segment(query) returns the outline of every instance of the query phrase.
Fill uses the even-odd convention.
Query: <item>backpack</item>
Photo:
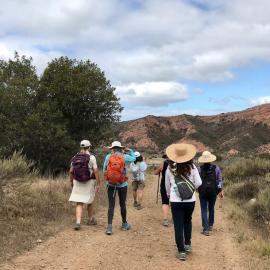
[[[94,176],[91,177],[91,173],[89,168],[90,154],[78,153],[72,158],[71,162],[73,170],[72,172],[74,179],[75,179],[80,182],[86,182],[90,180],[92,178],[94,178]]]
[[[109,158],[106,170],[106,179],[109,183],[110,184],[115,185],[120,184],[126,181],[127,179],[127,177],[123,175],[125,167],[124,156],[115,154],[111,154],[110,158]]]
[[[200,194],[204,195],[205,196],[215,196],[218,194],[218,190],[216,178],[216,170],[215,172],[216,167],[215,165],[211,165],[207,168],[206,168],[203,166],[200,167],[201,170],[200,173],[202,181],[202,184],[199,189]]]
[[[182,201],[185,200],[191,199],[195,191],[195,186],[192,181],[191,181],[186,177],[182,175],[178,176],[175,176],[175,181],[177,189],[176,190],[176,194],[180,197]]]

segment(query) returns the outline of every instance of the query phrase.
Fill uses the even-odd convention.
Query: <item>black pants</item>
[[[109,204],[108,213],[108,224],[112,224],[114,213],[115,203],[116,193],[118,193],[121,212],[122,221],[123,223],[127,222],[126,218],[127,214],[126,207],[127,189],[127,185],[126,187],[121,187],[119,188],[111,186],[108,186],[107,191]]]
[[[189,245],[191,244],[192,224],[192,214],[194,210],[195,204],[195,202],[171,202],[171,208],[174,225],[175,235],[175,239],[177,247],[179,252],[184,252],[185,250],[184,244],[185,245]]]

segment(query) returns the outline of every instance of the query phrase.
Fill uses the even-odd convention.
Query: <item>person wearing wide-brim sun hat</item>
[[[124,232],[130,229],[130,225],[127,221],[127,216],[126,203],[128,184],[128,178],[126,174],[126,168],[128,164],[135,161],[136,157],[133,150],[124,146],[118,141],[114,141],[111,146],[107,147],[111,151],[106,156],[104,161],[103,168],[104,177],[107,182],[107,191],[109,207],[108,210],[108,224],[105,233],[110,236],[113,233],[112,228],[113,218],[114,214],[115,202],[116,193],[118,193],[119,201],[121,212],[122,223],[121,228]]]
[[[215,210],[215,204],[218,193],[221,198],[224,196],[223,191],[223,180],[221,170],[217,165],[213,164],[214,161],[216,161],[216,156],[212,154],[212,153],[208,151],[204,151],[200,157],[199,156],[198,162],[202,164],[199,169],[200,175],[202,180],[202,184],[199,190],[199,195],[201,208],[202,228],[203,226],[202,233],[206,236],[210,235],[209,231],[213,230]]]
[[[191,251],[192,222],[192,216],[195,206],[196,196],[194,192],[202,183],[199,173],[196,167],[193,163],[193,159],[196,154],[196,147],[190,144],[181,143],[177,144],[171,144],[166,149],[166,154],[170,160],[168,168],[166,172],[165,179],[166,190],[170,199],[171,209],[173,219],[175,235],[175,239],[178,251],[177,254],[177,258],[181,260],[186,260],[186,254]],[[193,187],[190,197],[184,199],[179,190],[179,179],[181,179],[182,183],[187,183],[192,185]]]

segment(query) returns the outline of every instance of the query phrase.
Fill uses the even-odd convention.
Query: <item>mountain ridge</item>
[[[154,152],[160,152],[164,150],[166,146],[172,143],[183,142],[193,143],[197,148],[199,152],[207,150],[217,151],[231,155],[239,153],[254,152],[262,153],[265,152],[270,152],[270,104],[263,104],[242,111],[223,113],[217,115],[205,116],[183,114],[176,116],[160,116],[148,115],[141,118],[123,122],[121,124],[121,131],[119,134],[121,141],[128,146],[131,146],[143,151]]]

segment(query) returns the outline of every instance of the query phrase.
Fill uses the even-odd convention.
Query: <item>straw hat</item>
[[[196,154],[196,147],[191,144],[179,143],[181,144],[173,144],[169,145],[166,149],[166,153],[169,159],[177,163],[183,163],[192,160]]]
[[[117,141],[112,142],[112,145],[109,147],[107,148],[113,149],[111,148],[117,147],[121,148],[125,148],[125,146],[122,146],[121,142]]]
[[[199,158],[198,161],[200,163],[210,163],[216,160],[216,156],[212,154],[210,153],[212,152],[206,151],[205,150]]]

